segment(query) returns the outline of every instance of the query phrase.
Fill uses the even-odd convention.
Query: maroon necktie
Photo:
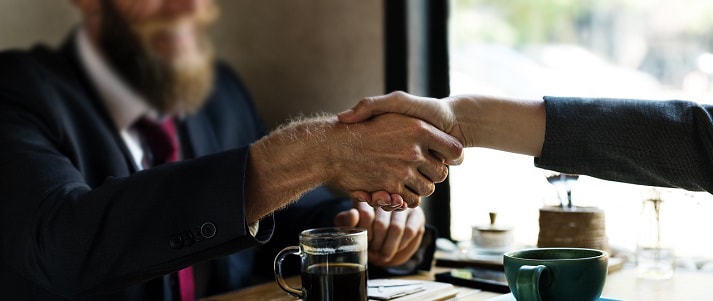
[[[178,141],[174,121],[171,117],[159,122],[143,117],[136,124],[136,128],[142,136],[151,152],[145,153],[143,165],[153,167],[163,164],[178,161],[179,157]],[[179,271],[178,272],[178,277],[181,301],[193,301],[195,297],[194,278],[192,265]]]
[[[178,161],[178,142],[174,123],[173,119],[168,118],[160,122],[149,119],[145,117],[136,122],[136,128],[142,136],[150,151],[144,154],[144,160],[147,165],[153,167],[166,163]]]

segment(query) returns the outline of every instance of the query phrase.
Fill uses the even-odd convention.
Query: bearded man
[[[271,260],[269,251],[256,256],[255,248],[274,237],[270,250],[295,240],[300,229],[327,225],[358,226],[368,228],[370,263],[388,268],[409,262],[418,252],[424,232],[424,214],[419,208],[390,212],[342,198],[319,186],[326,185],[357,197],[357,191],[390,193],[415,206],[420,196],[428,195],[448,173],[444,163],[459,163],[462,146],[458,141],[422,121],[399,115],[388,115],[347,127],[331,116],[291,122],[267,136],[244,85],[228,67],[214,59],[207,31],[218,16],[218,8],[211,0],[73,0],[84,20],[58,51],[39,46],[29,51],[0,52],[0,226],[0,286],[3,300],[65,300],[72,296],[82,300],[188,300],[245,286],[261,262]],[[274,214],[303,196],[302,200]]]

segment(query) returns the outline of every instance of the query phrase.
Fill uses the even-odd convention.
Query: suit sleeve
[[[243,203],[244,181],[249,146],[179,163],[169,164],[124,177],[110,177],[94,188],[87,184],[74,156],[80,156],[63,135],[61,120],[52,120],[32,109],[34,93],[12,88],[13,81],[6,78],[0,88],[0,228],[0,258],[18,274],[56,294],[73,296],[112,291],[174,271],[196,262],[228,254],[263,243],[271,237],[273,226],[272,217],[262,221],[256,238],[248,234]]]
[[[613,99],[594,99],[545,97],[546,113],[546,134],[541,156],[535,159],[536,166],[570,173],[583,174],[609,180],[646,185],[683,188],[689,190],[704,190],[713,193],[713,121],[711,117],[712,107],[684,101],[656,101]]]

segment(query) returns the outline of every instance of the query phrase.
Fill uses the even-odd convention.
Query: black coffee
[[[305,290],[305,301],[367,301],[367,296],[366,284],[367,278],[367,271],[365,267],[360,265],[349,263],[325,263],[309,266],[302,276],[302,285]]]

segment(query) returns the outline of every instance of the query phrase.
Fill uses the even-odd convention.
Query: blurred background
[[[476,93],[535,99],[544,95],[567,96],[634,98],[661,100],[681,99],[713,104],[713,2],[696,0],[508,0],[452,0],[449,23],[450,71],[451,94]],[[500,224],[514,226],[517,244],[536,245],[538,229],[538,208],[559,203],[556,192],[546,180],[541,169],[535,168],[531,157],[483,149],[468,149],[464,165],[451,168],[451,233],[454,240],[469,240],[471,233],[470,226],[488,224],[488,211],[497,211]],[[596,206],[605,210],[607,222],[607,234],[612,247],[631,252],[636,248],[638,222],[647,188],[581,176],[572,191],[574,205]],[[693,193],[673,190],[664,196],[672,220],[664,230],[674,243],[677,255],[681,257],[679,264],[704,266],[713,257],[708,250],[713,249],[713,241],[701,233],[713,227],[713,197],[707,193]]]
[[[338,112],[353,105],[362,97],[399,89],[422,95],[441,97],[451,94],[475,93],[539,99],[542,95],[694,100],[703,103],[713,103],[713,0],[486,0],[217,0],[221,8],[221,18],[214,31],[218,53],[241,74],[269,127],[273,127],[291,117],[314,112]],[[470,239],[472,225],[488,224],[488,211],[498,212],[498,223],[514,227],[516,240],[519,245],[535,245],[538,231],[538,209],[544,205],[557,203],[555,191],[529,157],[481,149],[468,149],[464,165],[451,168],[450,185],[441,186],[432,200],[424,202],[430,221],[438,224],[442,235],[458,241]],[[79,20],[69,1],[23,0],[2,0],[0,4],[0,49],[26,48],[39,42],[59,46]],[[598,206],[606,211],[608,235],[612,246],[626,250],[635,249],[637,233],[636,222],[641,213],[642,187],[581,177],[572,190],[575,205]],[[677,254],[696,264],[705,263],[712,258],[713,240],[705,235],[705,229],[713,229],[713,198],[710,194],[674,192],[666,195],[675,222],[665,229],[674,236]],[[443,13],[432,8],[447,7]]]
[[[252,93],[258,109],[269,126],[274,127],[288,118],[314,112],[339,112],[355,104],[361,97],[383,93],[383,6],[381,0],[260,0],[216,0],[221,9],[221,16],[214,31],[215,43],[219,55],[233,66],[240,74]],[[40,42],[50,45],[60,45],[79,21],[78,15],[73,8],[70,0],[51,1],[41,0],[1,0],[0,5],[0,49],[17,48],[26,48]]]

